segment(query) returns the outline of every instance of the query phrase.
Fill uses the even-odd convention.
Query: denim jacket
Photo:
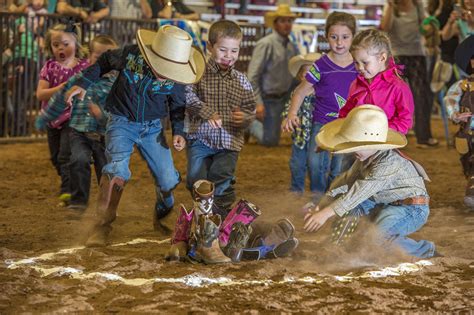
[[[114,84],[106,101],[105,109],[112,114],[126,117],[130,121],[143,123],[148,121],[167,117],[169,112],[172,127],[173,135],[184,135],[183,129],[184,125],[185,103],[184,85],[168,80],[161,82],[157,80],[152,70],[147,64],[140,51],[138,45],[130,45],[120,49],[108,51],[102,55],[95,64],[84,70],[82,78],[76,84],[85,89],[99,80],[101,76],[113,70],[120,71],[117,79]]]

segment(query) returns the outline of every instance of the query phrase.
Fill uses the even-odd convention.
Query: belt
[[[278,93],[272,94],[263,94],[263,98],[268,98],[277,99],[282,98],[287,95],[288,92],[282,92],[284,93],[276,94]]]
[[[405,198],[407,199],[399,200],[391,203],[389,204],[397,206],[404,205],[429,205],[429,200],[431,199],[427,196],[414,196],[416,197]]]

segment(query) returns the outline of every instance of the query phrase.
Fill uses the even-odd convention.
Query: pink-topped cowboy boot
[[[165,259],[171,261],[184,260],[187,254],[188,248],[188,244],[190,237],[190,232],[193,219],[194,209],[190,209],[189,212],[181,203],[179,210],[175,227],[171,240],[171,246]]]
[[[219,242],[221,247],[225,247],[229,241],[229,237],[232,231],[232,227],[236,222],[240,222],[244,224],[244,225],[248,225],[254,221],[261,213],[260,209],[255,205],[246,200],[241,199],[232,209],[227,216],[222,224],[220,228],[219,238]]]

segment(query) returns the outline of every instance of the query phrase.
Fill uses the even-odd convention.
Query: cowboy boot
[[[242,222],[237,222],[233,224],[232,229],[230,233],[228,243],[223,249],[224,254],[228,257],[234,262],[238,262],[241,261],[242,255],[242,251],[246,246],[252,232],[252,228],[250,225],[246,225]]]
[[[360,219],[359,209],[353,209],[335,220],[332,226],[331,242],[336,245],[341,245],[348,239],[352,236],[356,229],[359,223]]]
[[[188,244],[190,237],[190,232],[193,218],[193,214],[194,210],[192,209],[188,212],[184,206],[185,205],[181,205],[180,208],[175,227],[171,240],[171,246],[165,258],[167,260],[173,261],[182,260],[186,257],[188,249]]]
[[[294,236],[295,229],[293,225],[287,218],[280,220],[271,226],[271,229],[265,236],[256,234],[251,241],[248,248],[246,248],[242,251],[241,260],[259,260],[263,258],[271,259],[288,256],[298,246],[299,242]]]
[[[464,204],[471,209],[474,208],[474,175],[470,175],[472,176],[468,177],[468,180],[465,192],[464,200]]]
[[[197,222],[198,217],[201,215],[211,215],[214,204],[214,192],[215,188],[214,183],[207,180],[198,180],[193,184],[192,195],[193,200],[194,204],[194,214]]]
[[[212,215],[210,216],[200,215],[198,219],[198,225],[196,228],[196,249],[195,254],[196,260],[204,262],[205,264],[226,263],[230,262],[232,260],[224,255],[219,245],[218,240],[220,220],[220,216]]]
[[[163,232],[163,233],[168,235],[172,232],[169,228],[162,224],[161,220],[163,219],[172,211],[174,203],[174,197],[172,191],[164,192],[158,187],[156,187],[156,192],[157,200],[155,206],[153,218],[153,222],[154,230]]]
[[[261,213],[260,209],[255,205],[247,201],[248,200],[241,199],[232,209],[229,213],[220,227],[219,240],[221,247],[225,247],[229,241],[229,237],[235,223],[240,222],[244,224],[244,225],[248,225],[254,221]]]
[[[97,220],[89,237],[86,242],[86,246],[101,246],[105,245],[107,241],[107,237],[112,229],[111,224],[116,219],[116,212],[123,190],[125,183],[124,179],[116,176],[111,179],[108,174],[103,174],[100,184],[98,200],[96,211]]]

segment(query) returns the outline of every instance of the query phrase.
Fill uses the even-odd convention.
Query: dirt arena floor
[[[244,148],[237,168],[237,195],[258,204],[263,210],[262,220],[271,221],[286,216],[295,223],[300,244],[293,256],[285,259],[213,266],[165,262],[164,257],[169,245],[169,236],[153,231],[152,213],[155,197],[152,179],[146,166],[138,155],[134,154],[131,164],[132,178],[126,187],[108,247],[90,249],[82,247],[87,229],[93,215],[93,206],[80,215],[59,205],[56,196],[59,180],[49,162],[46,142],[0,145],[0,313],[121,312],[203,313],[207,312],[266,313],[315,312],[327,313],[380,312],[441,312],[472,313],[474,309],[474,212],[469,213],[462,203],[465,182],[456,151],[442,142],[438,148],[426,150],[415,149],[413,136],[405,152],[423,164],[432,180],[428,186],[432,198],[430,219],[414,237],[432,240],[445,257],[419,261],[397,254],[390,256],[375,248],[361,238],[351,244],[349,251],[324,245],[328,229],[315,234],[303,233],[301,206],[311,199],[309,195],[298,197],[287,192],[289,179],[288,160],[290,152],[289,139],[286,135],[280,148],[265,148],[251,143]],[[190,198],[182,183],[176,191],[177,202],[191,206]],[[185,177],[186,161],[184,152],[174,154],[177,166]],[[433,122],[435,135],[443,140],[441,121],[437,118]],[[173,227],[176,216],[173,212],[165,221],[166,226]],[[91,200],[93,205],[97,194],[97,186],[94,182]],[[371,231],[363,226],[358,232]]]

